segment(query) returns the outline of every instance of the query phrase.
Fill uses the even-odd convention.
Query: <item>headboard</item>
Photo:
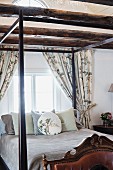
[[[58,160],[53,160],[51,161],[46,159],[46,155],[43,156],[43,164],[44,170],[46,170],[48,169],[48,165],[50,166],[50,170],[89,170],[113,170],[113,141],[104,136],[99,136],[96,134],[95,134],[85,139],[83,143],[77,147],[75,147],[73,151],[76,151],[73,153],[72,151],[68,151],[62,159]]]

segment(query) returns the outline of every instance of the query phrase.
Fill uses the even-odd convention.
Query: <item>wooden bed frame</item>
[[[47,23],[58,24],[70,26],[76,26],[87,27],[107,29],[113,29],[113,16],[108,16],[96,15],[84,13],[77,12],[65,11],[53,9],[46,9],[27,7],[20,7],[12,5],[0,4],[0,17],[16,17],[17,19],[11,27],[4,25],[0,26],[0,33],[3,33],[3,36],[1,36],[0,44],[1,44],[0,50],[4,50],[11,51],[13,50],[18,51],[19,49],[19,59],[20,91],[20,121],[19,126],[20,124],[19,141],[19,170],[27,170],[27,158],[26,135],[25,115],[24,94],[24,51],[37,52],[47,52],[68,53],[72,53],[72,66],[73,100],[73,107],[76,108],[76,85],[75,74],[74,55],[76,52],[81,51],[87,49],[94,48],[113,49],[113,34],[85,31],[58,29],[37,28],[33,27],[23,27],[23,21],[27,21]],[[109,5],[113,6],[113,2],[110,0],[86,0],[86,2],[102,4]],[[60,47],[60,49],[53,49],[49,48],[45,49],[37,47],[37,45],[40,45],[52,47]],[[29,36],[34,35],[53,36],[58,38],[48,38],[46,37],[42,38]],[[14,46],[7,49],[6,45]],[[68,49],[62,50],[62,47],[68,47]],[[19,42],[19,48],[17,47]],[[77,46],[77,49],[73,48]],[[11,37],[8,35],[12,35]],[[18,26],[19,23],[19,28]],[[19,38],[18,36],[19,33]],[[23,36],[24,33],[24,38]]]
[[[50,166],[50,170],[70,170],[74,169],[79,170],[97,170],[99,169],[106,170],[103,168],[107,168],[108,170],[112,170],[113,168],[113,141],[109,140],[107,137],[103,136],[99,136],[96,134],[95,134],[90,137],[87,138],[82,144],[75,148],[71,151],[68,151],[65,155],[63,159],[50,161],[46,159],[46,155],[44,155],[43,160],[43,164],[44,170],[46,170],[48,169],[48,165]],[[100,166],[100,169],[99,168]]]

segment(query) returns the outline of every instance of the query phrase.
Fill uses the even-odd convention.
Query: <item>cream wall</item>
[[[100,114],[103,112],[112,112],[113,114],[113,93],[108,92],[110,86],[113,81],[113,51],[111,50],[96,50],[94,57],[94,81],[93,79],[94,87],[94,94],[93,99],[94,103],[97,103],[97,105],[91,112],[91,120],[92,118],[91,124],[98,124],[102,123],[101,119],[100,118]]]

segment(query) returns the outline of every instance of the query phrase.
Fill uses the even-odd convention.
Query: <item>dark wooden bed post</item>
[[[74,50],[72,47],[72,105],[75,110],[76,108],[76,77],[75,68],[74,55]]]
[[[24,92],[24,59],[23,42],[23,12],[21,9],[19,12],[19,81],[20,79],[19,83],[20,89],[19,88],[20,92],[20,108],[19,112],[20,110],[19,119],[19,170],[25,170],[29,169],[27,167],[27,152],[26,135],[26,130],[25,113],[25,109]]]

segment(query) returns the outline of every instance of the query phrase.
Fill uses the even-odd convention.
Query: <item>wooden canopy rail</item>
[[[24,51],[31,52],[48,52],[61,53],[72,53],[72,52],[71,48],[70,50],[64,50],[58,49],[60,50],[55,49],[57,50],[53,49],[48,49],[36,48],[38,49],[34,48],[33,49],[31,48],[26,48],[28,49],[24,49]],[[19,51],[19,48],[12,48],[2,47],[1,49],[0,47],[0,51]]]
[[[86,37],[85,41],[81,40],[72,40],[73,36],[72,31],[66,31],[66,29],[63,35],[62,33],[64,30],[59,31],[55,29],[56,33],[54,36],[62,38],[61,37],[61,35],[66,38],[64,40],[60,39],[56,39],[38,38],[34,38],[34,40],[30,37],[31,38],[24,37],[26,38],[23,38],[23,34],[32,34],[34,35],[39,33],[36,32],[35,31],[35,27],[33,33],[31,31],[29,27],[27,31],[23,27],[23,21],[29,21],[42,22],[58,24],[78,26],[84,26],[98,28],[108,29],[112,29],[113,27],[113,17],[98,16],[96,15],[87,14],[75,12],[66,11],[51,9],[31,8],[30,6],[29,8],[5,5],[0,4],[0,16],[9,17],[18,17],[19,15],[19,19],[9,28],[6,27],[7,30],[3,31],[3,29],[0,31],[4,33],[4,34],[1,38],[0,42],[4,45],[8,44],[13,45],[11,44],[17,45],[19,41],[19,64],[20,86],[20,125],[19,131],[20,129],[19,136],[19,170],[27,170],[27,155],[26,136],[25,115],[24,94],[24,42],[28,45],[42,45],[42,41],[44,42],[43,45],[48,45],[52,46],[53,43],[55,47],[60,46],[65,46],[70,47],[72,48],[72,71],[73,75],[72,79],[73,83],[73,103],[74,109],[76,106],[76,87],[75,72],[74,57],[74,53],[78,51],[82,51],[83,49],[87,49],[93,47],[99,46],[105,44],[103,47],[108,43],[111,43],[107,45],[109,45],[113,46],[111,42],[113,41],[112,35],[107,34],[103,34],[102,40],[101,37],[102,34],[98,34],[98,39],[91,41],[91,38],[86,41],[88,42],[85,42],[87,38]],[[49,49],[39,49],[33,48],[35,49],[26,48],[25,50],[44,52],[44,50],[48,52],[52,51]],[[52,28],[50,31],[46,29],[45,28],[45,33],[41,33],[43,32],[44,29],[40,30],[41,31],[42,31],[39,35],[52,35]],[[18,34],[19,32],[19,38],[15,37],[8,37],[10,33],[11,34]],[[69,50],[56,50],[57,53],[58,52],[71,52],[69,47]],[[78,35],[78,38],[83,38],[84,33],[82,30],[82,35]],[[78,43],[80,48],[76,50],[72,47],[78,47],[77,45]],[[2,48],[2,46],[1,45],[1,49],[6,50],[12,50],[9,48]],[[19,27],[20,28],[15,28],[18,23],[19,20]],[[66,37],[71,38],[71,40],[67,40]],[[95,36],[93,32],[90,36]],[[77,31],[76,34],[74,38],[76,38],[77,36]],[[86,32],[87,36],[88,32]],[[33,44],[32,42],[31,40],[33,40]],[[17,50],[18,48],[14,49]],[[37,31],[39,32],[39,29]]]
[[[16,28],[18,23],[18,18],[14,23],[8,30],[1,38],[0,44],[5,40],[12,31]]]

